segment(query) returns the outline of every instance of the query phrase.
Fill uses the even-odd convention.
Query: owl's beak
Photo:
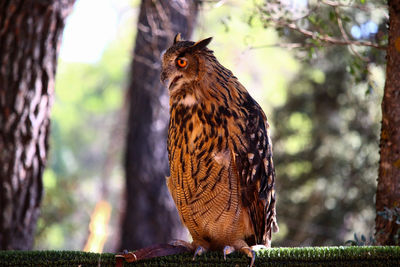
[[[176,76],[175,76],[173,80],[171,82],[167,81],[169,82],[168,87],[169,91],[170,90],[176,85],[177,81],[183,77],[182,75],[178,75]]]

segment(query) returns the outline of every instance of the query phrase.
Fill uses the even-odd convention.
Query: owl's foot
[[[180,240],[173,240],[169,242],[169,246],[170,245],[177,247],[181,246],[191,251],[194,251],[193,261],[198,256],[200,256],[206,252],[207,252],[207,249],[200,245],[194,244],[195,243],[190,243],[186,241]]]
[[[204,253],[208,251],[203,247],[202,246],[198,246],[195,251],[193,258],[194,261],[196,257],[196,256],[200,256]]]
[[[225,246],[223,250],[224,260],[226,260],[226,255],[228,255],[234,252],[235,250],[235,248],[231,246]]]
[[[253,250],[249,247],[243,247],[238,250],[243,253],[249,257],[251,259],[250,264],[250,265],[248,266],[253,267],[255,261],[256,255],[255,251]]]

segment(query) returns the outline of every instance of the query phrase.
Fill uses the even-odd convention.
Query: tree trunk
[[[384,245],[400,245],[400,241],[396,234],[400,234],[400,225],[395,222],[397,216],[400,216],[400,2],[397,0],[389,0],[389,45],[387,51],[387,58],[386,81],[382,103],[382,119],[380,147],[380,159],[378,185],[376,199],[376,209],[377,213],[376,220],[376,238],[379,244]]]
[[[181,32],[184,37],[189,38],[192,32],[197,14],[197,1],[188,0],[170,1],[164,0],[160,1],[142,0],[139,17],[138,28],[131,72],[131,79],[129,87],[130,108],[128,122],[128,132],[125,156],[126,184],[126,201],[121,233],[120,249],[136,249],[156,243],[166,242],[174,238],[182,238],[183,229],[172,200],[169,195],[164,178],[168,173],[168,161],[166,145],[166,139],[168,119],[168,97],[167,90],[160,84],[161,56],[162,52],[172,44],[172,39],[177,32]]]
[[[43,193],[42,176],[46,162],[48,145],[49,125],[49,114],[53,98],[55,73],[57,60],[57,53],[65,19],[75,0],[1,0],[0,5],[0,185],[0,250],[27,250],[32,248],[36,223],[39,214],[41,201]]]

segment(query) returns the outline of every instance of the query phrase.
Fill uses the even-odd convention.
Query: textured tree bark
[[[166,145],[166,139],[168,119],[168,95],[166,89],[160,84],[161,57],[162,51],[172,44],[172,39],[177,32],[181,32],[183,37],[188,38],[192,33],[197,15],[197,1],[187,0],[170,1],[164,0],[158,1],[142,0],[137,28],[138,28],[135,47],[131,69],[131,79],[129,87],[130,108],[129,113],[127,142],[125,156],[126,184],[126,201],[122,224],[120,248],[129,250],[141,248],[156,243],[166,242],[174,238],[182,238],[183,229],[178,216],[173,202],[169,195],[164,178],[168,173],[168,161]]]
[[[0,217],[0,250],[26,250],[32,248],[35,229],[43,193],[42,176],[45,167],[47,155],[49,127],[49,114],[53,97],[58,48],[65,19],[75,0],[1,0],[0,5]]]
[[[380,157],[379,174],[376,201],[376,209],[377,213],[383,211],[385,207],[391,209],[400,208],[400,2],[397,0],[389,0],[389,45],[387,51],[387,59],[386,80],[382,104],[382,119],[380,149]],[[378,214],[376,217],[376,239],[380,245],[400,245],[400,240],[395,238],[395,234],[400,234],[400,225],[395,222],[396,218],[389,219]]]

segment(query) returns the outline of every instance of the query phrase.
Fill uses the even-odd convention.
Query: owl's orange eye
[[[184,59],[178,59],[177,61],[177,65],[182,68],[186,67],[187,65],[187,61]]]

